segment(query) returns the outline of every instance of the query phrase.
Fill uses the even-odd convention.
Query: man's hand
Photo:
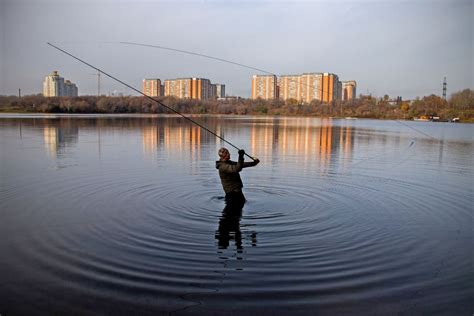
[[[242,149],[238,151],[239,159],[240,160],[244,160],[245,151]]]
[[[260,160],[257,158],[255,159],[254,160],[254,166],[259,164]]]

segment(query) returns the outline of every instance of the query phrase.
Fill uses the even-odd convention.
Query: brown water
[[[223,193],[214,164],[217,149],[223,145],[219,140],[176,116],[26,116],[4,115],[0,117],[0,232],[0,315],[131,315],[460,315],[471,315],[473,311],[473,181],[474,125],[464,124],[304,118],[230,117],[224,116],[194,117],[198,121],[260,159],[261,165],[243,170],[244,192],[248,200],[240,215],[224,212]],[[237,151],[230,149],[235,160]]]

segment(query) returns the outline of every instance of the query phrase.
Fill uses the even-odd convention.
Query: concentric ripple
[[[0,228],[5,237],[0,242],[0,275],[0,314],[91,314],[187,315],[258,314],[268,315],[421,314],[460,314],[468,310],[472,286],[467,280],[473,278],[471,249],[472,241],[472,167],[469,163],[473,150],[472,143],[447,141],[434,144],[423,139],[413,141],[413,134],[400,141],[397,131],[373,130],[369,120],[363,128],[360,137],[353,139],[351,155],[333,148],[329,157],[286,155],[270,141],[273,150],[261,157],[262,165],[242,171],[247,201],[242,210],[227,208],[213,160],[216,145],[208,139],[199,147],[168,147],[160,143],[151,157],[137,149],[139,130],[155,127],[128,117],[129,131],[123,132],[123,121],[117,126],[103,118],[100,155],[91,151],[98,136],[88,128],[90,122],[77,121],[79,134],[75,146],[61,147],[61,155],[52,158],[39,143],[43,142],[38,122],[22,131],[25,138],[13,140],[15,124],[0,125],[7,136],[2,157],[8,170],[3,174],[0,192]],[[242,124],[241,139],[245,143],[248,130],[256,125],[256,134],[276,126],[268,122],[243,118],[231,124]],[[362,158],[371,147],[375,151],[371,159]],[[185,160],[183,156],[201,157],[197,161]],[[318,128],[318,120],[304,128]],[[158,122],[172,126],[173,119]],[[62,159],[75,163],[61,164]],[[426,148],[443,145],[436,150]],[[399,147],[401,155],[393,155]],[[351,135],[358,135],[356,126]]]

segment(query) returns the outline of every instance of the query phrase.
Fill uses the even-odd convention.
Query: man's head
[[[229,151],[225,148],[223,147],[219,149],[218,154],[220,158],[220,160],[225,161],[230,159],[230,155]]]

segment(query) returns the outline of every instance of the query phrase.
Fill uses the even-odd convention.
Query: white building
[[[43,84],[43,94],[45,97],[68,96],[73,97],[78,96],[78,89],[76,85],[68,80],[65,81],[63,77],[59,76],[58,71],[53,71],[53,73],[45,77]]]

